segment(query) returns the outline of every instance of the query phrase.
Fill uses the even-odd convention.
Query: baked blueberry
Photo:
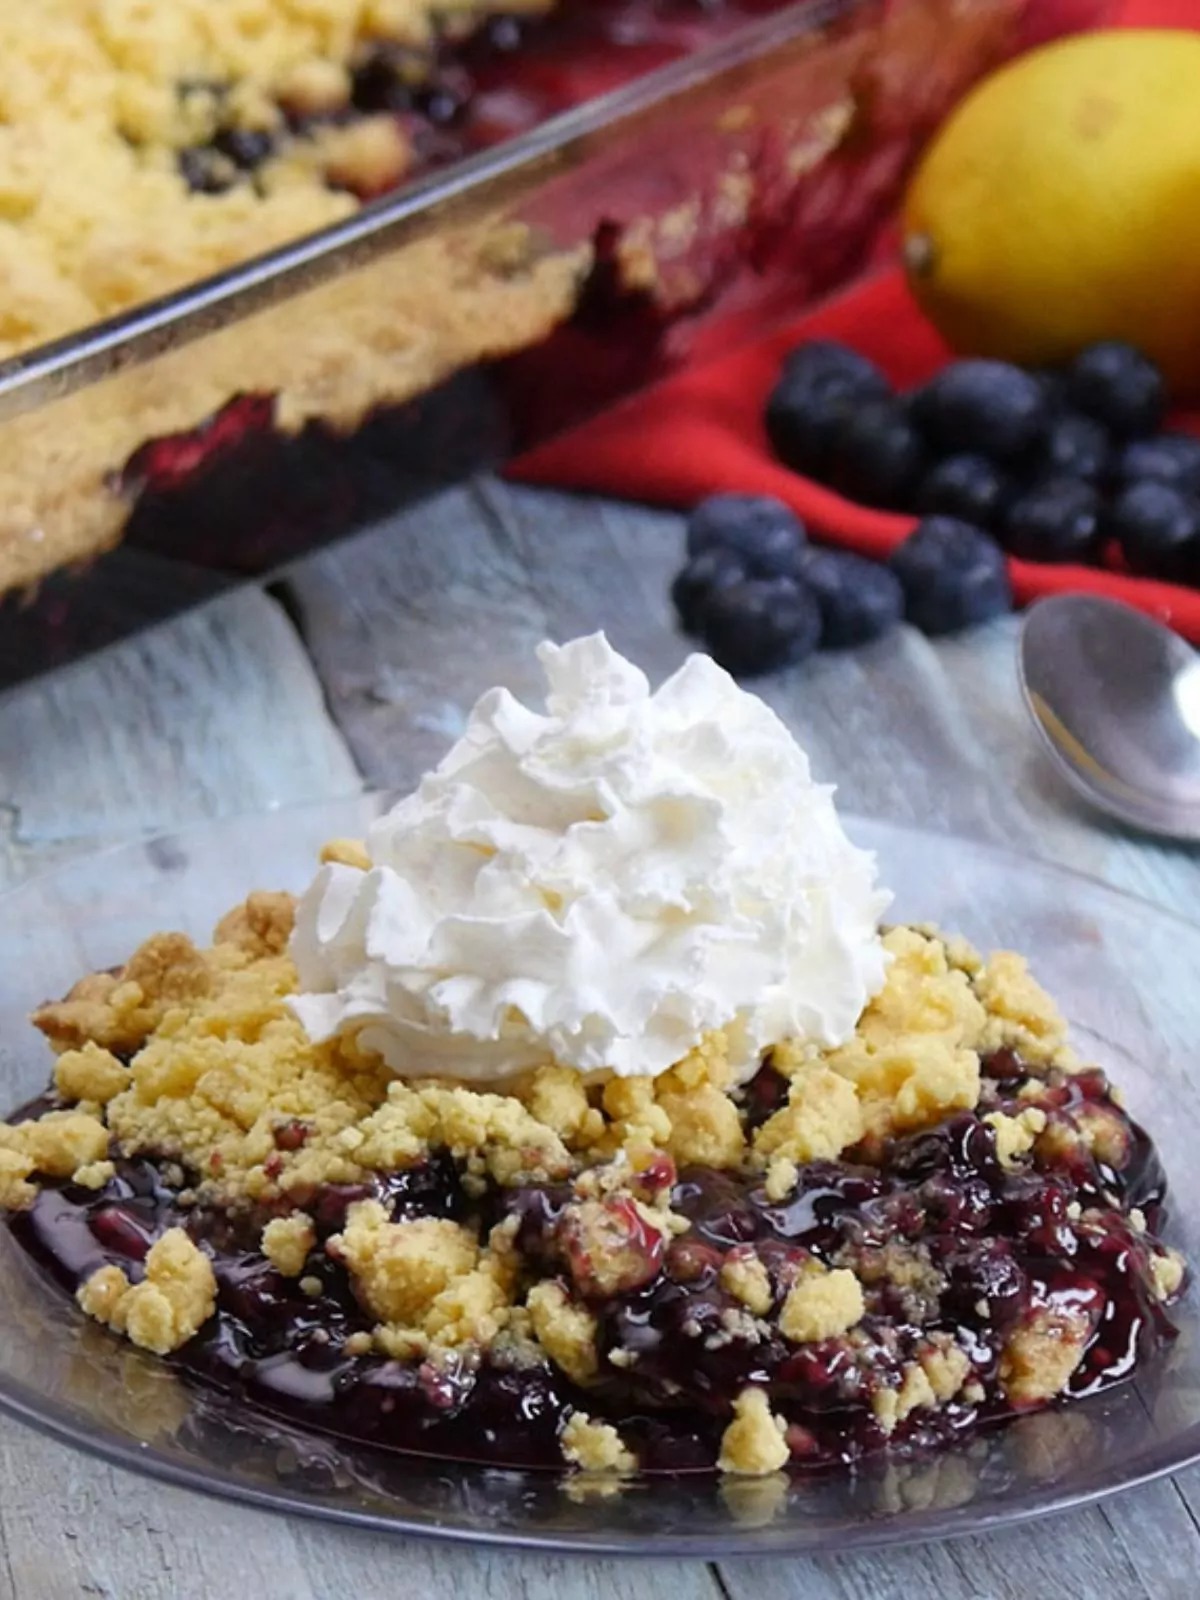
[[[801,568],[802,584],[815,595],[821,614],[820,644],[824,648],[844,648],[862,644],[887,632],[902,619],[904,608],[904,594],[898,578],[888,567],[848,552],[808,547]]]
[[[735,553],[744,565],[747,575],[763,578],[795,574],[800,551],[806,542],[805,530],[798,517],[782,502],[771,497],[736,494],[722,494],[709,497],[694,508],[687,521],[686,545],[688,556],[696,556],[710,549],[723,549]]]
[[[1186,492],[1200,492],[1200,440],[1183,433],[1166,432],[1126,443],[1115,462],[1114,477],[1121,486],[1147,480],[1168,483]]]
[[[808,589],[788,578],[750,579],[712,593],[703,611],[702,635],[709,652],[718,663],[737,676],[754,676],[800,661],[813,652],[821,639],[822,621],[817,599]]]
[[[700,633],[704,608],[712,594],[742,581],[746,576],[744,564],[734,552],[721,547],[714,547],[702,551],[690,559],[672,582],[671,595],[681,626],[687,634]]]
[[[1071,403],[1081,411],[1103,423],[1118,437],[1131,438],[1150,434],[1159,426],[1166,406],[1165,383],[1157,367],[1131,345],[1122,341],[1110,340],[1093,344],[1081,352],[1069,369],[1068,390]]]
[[[1049,478],[1070,477],[1094,482],[1106,475],[1113,445],[1107,429],[1095,419],[1077,412],[1066,411],[1049,420],[1038,455],[1038,470]]]
[[[224,193],[232,187],[237,178],[237,170],[229,158],[210,146],[197,146],[180,149],[177,158],[178,171],[192,193],[214,195]]]
[[[928,471],[916,495],[915,507],[920,513],[949,515],[985,528],[993,527],[1012,492],[1009,478],[995,463],[976,453],[947,456]]]
[[[912,397],[913,415],[935,448],[945,453],[975,452],[995,461],[1011,461],[1025,454],[1033,445],[1047,418],[1047,402],[1042,384],[1030,374],[1010,364],[992,360],[970,359],[950,364]]]
[[[220,131],[213,139],[213,147],[228,158],[240,169],[252,171],[273,155],[274,141],[270,134],[260,130],[231,128]]]
[[[1200,503],[1171,485],[1148,480],[1126,487],[1114,500],[1105,519],[1104,531],[1118,541],[1129,567],[1136,573],[1177,581],[1190,581],[1200,574]]]
[[[800,363],[798,352],[792,365],[786,367],[768,399],[764,419],[767,435],[777,458],[794,471],[823,480],[829,470],[832,450],[839,433],[857,408],[868,401],[886,398],[890,392],[886,380],[872,368],[865,372],[849,366],[816,362]]]
[[[833,446],[832,483],[839,492],[856,502],[887,509],[906,510],[927,464],[927,448],[903,401],[894,397],[866,402],[856,407],[841,429]]]
[[[947,516],[926,517],[911,535],[894,551],[888,563],[904,589],[906,619],[930,635],[945,634],[987,620],[1011,609],[1012,595],[1004,555],[996,541],[980,528]]]
[[[1018,557],[1041,562],[1087,561],[1095,554],[1099,539],[1101,512],[1100,496],[1094,486],[1073,477],[1055,477],[1037,482],[1014,499],[1003,519],[1002,541],[1006,549]]]

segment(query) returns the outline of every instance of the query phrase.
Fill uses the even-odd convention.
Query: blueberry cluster
[[[1040,562],[1094,562],[1115,541],[1132,571],[1175,581],[1200,581],[1200,439],[1161,429],[1166,399],[1163,378],[1154,365],[1129,345],[1114,340],[1091,345],[1064,369],[1031,371],[993,360],[964,360],[952,364],[912,394],[895,394],[881,372],[860,354],[829,341],[811,341],[790,354],[767,404],[765,423],[775,453],[786,465],[865,505],[919,515],[953,518],[989,534],[1010,554]]]
[[[727,494],[708,498],[694,509],[687,524],[687,561],[672,585],[672,597],[684,630],[701,638],[711,656],[735,675],[750,676],[801,661],[819,647],[840,648],[867,642],[894,625],[905,611],[901,580],[891,570],[847,552],[813,548],[799,519],[780,501],[767,497]]]

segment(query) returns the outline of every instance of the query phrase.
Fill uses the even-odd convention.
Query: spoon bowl
[[[1092,804],[1138,829],[1177,838],[1200,840],[1200,656],[1172,630],[1122,603],[1090,595],[1070,594],[1047,598],[1029,609],[1022,629],[1018,657],[1023,698],[1044,746],[1068,782]]]

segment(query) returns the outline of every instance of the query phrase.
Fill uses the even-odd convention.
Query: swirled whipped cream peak
[[[713,1029],[726,1030],[731,1061],[742,1080],[752,1075],[767,1045],[797,1037],[830,1047],[846,1040],[885,973],[878,923],[890,897],[877,888],[874,858],[850,844],[836,815],[830,787],[814,783],[806,757],[778,717],[706,656],[694,655],[653,694],[644,674],[597,634],[537,651],[549,686],[544,711],[528,708],[503,689],[492,689],[476,703],[462,737],[415,791],[373,824],[366,843],[370,867],[325,864],[301,901],[292,947],[301,989],[293,1004],[309,1034],[319,1040],[350,1028],[398,1074],[496,1083],[543,1063],[628,1076],[654,1076],[679,1061]]]

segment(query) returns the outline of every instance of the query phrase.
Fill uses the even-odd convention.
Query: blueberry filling
[[[31,1208],[7,1219],[18,1244],[67,1292],[112,1263],[137,1280],[148,1249],[168,1228],[181,1225],[211,1258],[218,1285],[217,1313],[170,1360],[183,1375],[299,1425],[364,1443],[468,1461],[535,1467],[561,1466],[560,1429],[574,1409],[617,1424],[645,1471],[711,1470],[732,1400],[747,1384],[768,1386],[773,1411],[784,1418],[793,1466],[807,1470],[845,1466],[879,1450],[920,1454],[1033,1405],[1012,1375],[1014,1336],[1038,1324],[1084,1326],[1087,1339],[1062,1396],[1079,1399],[1113,1386],[1172,1339],[1176,1330],[1154,1291],[1151,1262],[1166,1192],[1162,1169],[1149,1138],[1115,1102],[1101,1071],[1034,1073],[1009,1049],[984,1058],[980,1103],[933,1128],[890,1141],[865,1161],[810,1161],[785,1192],[768,1195],[762,1174],[697,1165],[673,1173],[664,1157],[658,1179],[671,1183],[671,1210],[691,1225],[668,1240],[641,1225],[629,1198],[620,1198],[628,1261],[617,1284],[583,1253],[571,1227],[571,1185],[464,1188],[460,1166],[444,1152],[369,1183],[330,1185],[291,1198],[312,1216],[316,1238],[300,1279],[284,1277],[259,1252],[266,1209],[186,1205],[186,1175],[170,1160],[115,1158],[115,1173],[99,1191],[47,1179]],[[394,1221],[444,1217],[486,1230],[509,1219],[525,1275],[560,1280],[597,1319],[598,1377],[582,1388],[549,1362],[501,1345],[447,1362],[393,1360],[365,1347],[373,1320],[356,1300],[349,1275],[324,1242],[344,1227],[350,1205],[377,1198]],[[864,1290],[866,1315],[849,1335],[796,1344],[769,1319],[751,1317],[727,1286],[728,1265],[752,1255],[761,1266],[775,1312],[804,1260],[853,1271]],[[958,1352],[967,1376],[940,1405],[917,1405],[893,1420],[879,1398],[899,1391],[917,1353],[939,1339]],[[1015,1116],[1034,1104],[1046,1118],[1037,1154],[1002,1161],[991,1113]],[[740,1096],[747,1125],[758,1125],[784,1102],[787,1084],[767,1063]],[[306,1135],[300,1120],[277,1129],[278,1148],[295,1149]],[[37,1117],[55,1103],[46,1098],[21,1113]]]

